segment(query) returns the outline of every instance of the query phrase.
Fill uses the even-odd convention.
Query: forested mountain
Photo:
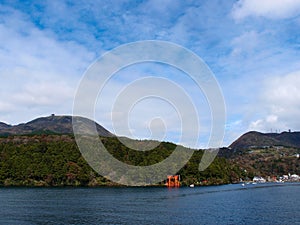
[[[44,134],[40,135],[24,135],[4,137],[0,138],[0,185],[11,186],[78,186],[88,186],[117,185],[98,174],[89,166],[81,154],[72,135],[55,135]],[[191,183],[208,185],[209,184],[223,184],[227,183],[238,182],[242,172],[237,166],[230,164],[228,160],[217,157],[211,165],[204,172],[199,172],[198,167],[204,152],[200,150],[194,152],[193,156],[185,166],[178,172],[181,176],[183,186]],[[123,162],[131,165],[142,166],[152,165],[161,161],[168,157],[175,149],[176,145],[168,142],[163,142],[153,150],[147,151],[138,151],[127,148],[115,137],[100,137],[107,150],[117,159]],[[147,141],[136,141],[138,145],[147,144]],[[157,185],[163,185],[163,182]]]
[[[87,164],[77,146],[73,133],[71,116],[58,116],[52,115],[48,117],[42,117],[27,123],[13,126],[0,122],[0,185],[9,186],[88,186],[117,185],[98,174]],[[280,134],[264,134],[257,132],[250,132],[243,135],[227,148],[222,148],[218,156],[205,171],[199,172],[198,168],[203,154],[203,150],[193,150],[193,155],[187,164],[177,173],[181,175],[182,185],[197,184],[201,185],[233,183],[243,179],[252,179],[254,175],[269,176],[279,176],[290,173],[300,173],[299,160],[299,149],[300,143],[299,132],[284,132]],[[153,165],[167,158],[176,148],[175,144],[167,142],[162,142],[155,148],[149,151],[137,151],[124,146],[117,137],[98,124],[95,124],[99,133],[99,137],[109,153],[117,159],[130,165],[141,166]],[[132,146],[147,146],[154,141],[145,141],[129,140]],[[84,118],[79,118],[81,130],[95,122]],[[157,185],[163,185],[163,181]]]
[[[246,171],[244,175],[248,177],[253,177],[254,175],[267,176],[281,176],[285,174],[300,174],[300,160],[299,156],[300,152],[300,132],[265,133],[251,131],[243,135],[235,141],[227,148],[222,148],[219,153],[219,156],[227,158],[230,162],[238,166],[242,170]]]

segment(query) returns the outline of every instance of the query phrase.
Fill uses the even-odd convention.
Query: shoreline
[[[93,186],[87,185],[57,185],[53,186],[49,185],[0,185],[0,189],[3,188],[55,188],[86,188],[90,189],[97,188],[165,188],[169,189],[186,188],[192,188],[188,186],[190,185],[184,185],[177,187],[168,187],[165,185],[152,185],[136,186],[132,186],[120,185],[117,184],[113,185],[97,185]],[[244,183],[246,182],[235,183],[219,184],[199,185],[194,185],[195,188],[206,187],[220,186],[231,185],[236,185],[240,184],[240,185],[245,187],[249,186],[260,185],[267,184],[265,185],[272,184],[282,185],[289,184],[300,184],[300,181],[289,181],[287,182],[270,182],[260,183],[250,182]]]

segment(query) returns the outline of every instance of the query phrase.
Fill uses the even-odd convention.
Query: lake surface
[[[288,184],[249,184],[244,187],[239,184],[219,186],[187,188],[183,187],[175,189],[161,188],[80,188],[0,188],[0,224],[300,224],[300,183]]]

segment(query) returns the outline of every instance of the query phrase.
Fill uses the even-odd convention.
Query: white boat
[[[190,184],[189,187],[194,188],[194,184]]]

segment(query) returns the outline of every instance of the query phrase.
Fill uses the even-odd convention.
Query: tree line
[[[76,144],[74,137],[70,135],[47,135],[42,135],[20,136],[0,137],[0,186],[101,186],[118,185],[96,173],[88,164],[81,154]],[[192,183],[198,185],[222,184],[238,182],[243,173],[238,166],[230,164],[228,160],[224,158],[217,157],[209,167],[205,171],[199,172],[198,167],[204,151],[199,150],[194,152],[192,157],[188,162],[178,173],[181,177],[181,181],[182,185],[188,185]],[[138,166],[152,165],[161,161],[168,157],[173,152],[176,147],[174,143],[164,142],[160,143],[157,147],[149,151],[137,151],[129,148],[122,144],[117,138],[113,137],[107,138],[101,137],[102,141],[109,153],[119,160],[125,163]],[[137,145],[143,145],[148,144],[147,141],[135,141]],[[164,185],[163,181],[156,185]]]

